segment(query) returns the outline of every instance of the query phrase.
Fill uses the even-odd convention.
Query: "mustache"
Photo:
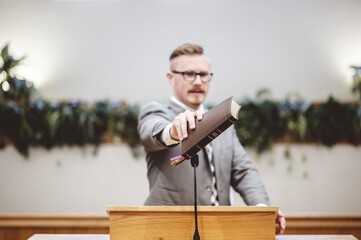
[[[204,89],[200,87],[195,87],[189,90],[191,92],[204,92]]]

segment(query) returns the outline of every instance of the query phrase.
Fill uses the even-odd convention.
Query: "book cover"
[[[234,97],[230,97],[225,100],[214,107],[205,113],[202,120],[196,122],[196,128],[193,130],[188,129],[188,138],[183,140],[181,143],[182,145],[181,150],[182,148],[181,156],[178,156],[171,159],[171,164],[176,165],[180,163],[184,160],[192,157],[202,149],[214,139],[231,126],[234,122],[238,120],[238,114],[241,107],[233,98]]]

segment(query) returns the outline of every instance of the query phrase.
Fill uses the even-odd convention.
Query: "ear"
[[[172,72],[168,71],[166,74],[166,76],[170,85],[173,87],[174,85],[174,74]]]

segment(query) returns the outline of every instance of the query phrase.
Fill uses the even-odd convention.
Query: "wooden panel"
[[[43,228],[52,227],[60,228],[73,227],[87,227],[85,228],[93,227],[97,228],[104,227],[109,227],[109,220],[107,216],[95,216],[91,215],[87,216],[77,216],[73,215],[65,216],[43,215],[0,215],[0,227],[39,227]]]
[[[194,228],[195,224],[194,220],[193,207],[176,207],[115,207],[107,208],[110,218],[110,232],[111,240],[132,239],[144,239],[148,240],[169,239],[179,239],[184,240],[189,239],[193,239]],[[198,207],[198,213],[199,231],[201,238],[209,240],[223,240],[221,239],[234,240],[238,239],[251,240],[274,239],[275,235],[275,228],[274,223],[275,215],[278,209],[277,207],[231,207]]]
[[[342,235],[346,234],[350,234],[354,236],[359,239],[361,239],[361,215],[354,215],[352,216],[291,216],[287,217],[287,226],[285,234],[338,234]]]
[[[294,228],[312,228],[316,226],[318,228],[340,228],[344,227],[359,228],[361,227],[361,215],[350,215],[346,216],[288,216],[287,218],[289,221],[288,226]]]
[[[109,234],[109,220],[107,216],[52,216],[42,215],[44,216],[36,215],[0,215],[0,240],[25,240],[32,236],[32,235],[41,233],[45,234]]]
[[[108,216],[73,216],[25,215],[0,215],[0,240],[23,240],[27,239],[33,235],[38,233],[49,234],[109,234],[109,223]],[[353,216],[287,216],[287,226],[285,234],[326,234],[331,235],[335,234],[342,235],[348,235],[350,234],[361,240],[361,215],[357,215]]]
[[[110,238],[109,234],[36,234],[29,238],[29,240],[109,240]]]

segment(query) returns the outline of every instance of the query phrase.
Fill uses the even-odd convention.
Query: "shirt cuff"
[[[166,146],[175,145],[173,144],[178,144],[179,142],[179,141],[172,139],[170,135],[170,129],[172,125],[173,124],[168,124],[164,129],[162,132],[161,136],[161,140]]]
[[[269,206],[263,203],[260,203],[255,206]]]

